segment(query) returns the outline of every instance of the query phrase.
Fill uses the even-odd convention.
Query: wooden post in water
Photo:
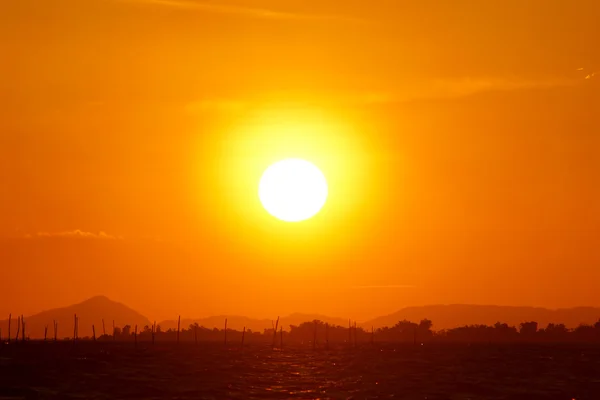
[[[11,339],[11,330],[12,314],[9,314],[8,325],[8,343],[10,343]]]
[[[17,330],[15,338],[15,343],[18,343],[21,326],[21,323],[20,316],[18,316],[17,325]]]
[[[417,343],[417,329],[418,328],[414,327],[413,332],[413,344],[416,345]]]
[[[156,321],[154,321],[152,328],[152,345],[156,344],[155,343],[155,339],[156,325]]]
[[[244,326],[242,334],[241,348],[243,351],[245,337],[246,327]]]
[[[371,339],[371,343],[373,346],[374,342],[374,328],[372,325]]]
[[[96,325],[92,325],[93,335],[93,340],[95,343],[96,339],[95,326]]]
[[[348,345],[351,346],[352,338],[351,325],[351,321],[349,318],[348,338]]]
[[[177,337],[177,344],[179,344],[180,340],[180,330],[181,316],[179,316],[178,319]]]
[[[280,317],[278,316],[276,323],[274,327],[274,331],[272,347],[275,348],[276,344],[276,340],[277,332],[279,324],[279,321]]]
[[[227,318],[225,319],[224,336],[224,344],[226,348],[227,345]]]

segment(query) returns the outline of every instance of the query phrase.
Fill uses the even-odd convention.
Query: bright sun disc
[[[327,182],[324,175],[316,166],[309,162],[301,159],[285,159],[274,164],[267,168],[261,178],[259,186],[259,198],[264,207],[272,216],[287,222],[296,222],[308,219],[318,213],[325,204],[328,194]]]

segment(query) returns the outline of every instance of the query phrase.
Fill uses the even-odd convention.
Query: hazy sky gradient
[[[340,1],[47,0],[7,0],[0,4],[0,263],[2,267],[0,314],[29,313],[74,302],[102,293],[156,319],[231,313],[266,318],[298,311],[364,319],[393,311],[403,306],[439,303],[464,303],[549,306],[600,305],[600,177],[600,75],[590,76],[600,69],[600,2],[594,0],[520,1]],[[324,164],[330,180],[331,200],[318,218],[296,227],[278,224],[259,209],[253,189],[263,167],[289,155],[312,157]],[[322,131],[295,132],[293,140],[269,131],[278,117],[290,125],[312,123],[313,112],[345,126],[335,133],[326,122]]]

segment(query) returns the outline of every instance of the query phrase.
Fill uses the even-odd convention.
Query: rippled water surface
[[[53,399],[310,399],[563,399],[600,399],[600,346],[543,346],[509,345],[497,346],[437,345],[366,346],[358,349],[317,350],[298,348],[287,348],[281,351],[261,346],[250,346],[242,351],[209,344],[140,346],[136,349],[132,345],[80,343],[76,346],[67,343],[29,344],[0,347],[0,398]]]

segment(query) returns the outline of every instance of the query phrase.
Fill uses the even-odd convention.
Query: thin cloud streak
[[[408,85],[403,85],[401,89],[384,92],[380,91],[330,93],[324,92],[317,95],[309,101],[302,95],[295,99],[293,94],[288,97],[290,105],[299,106],[305,105],[358,107],[367,106],[373,106],[433,99],[449,99],[466,97],[488,92],[500,92],[572,86],[580,84],[580,80],[526,80],[494,78],[474,78],[466,77],[461,79],[445,80],[436,80]],[[222,98],[217,97],[201,99],[184,104],[184,111],[190,114],[213,113],[229,115],[256,107],[264,107],[269,105],[271,101],[248,98]],[[593,75],[585,79],[592,79]]]
[[[33,234],[29,234],[24,237],[29,239],[40,238],[62,238],[85,239],[113,240],[119,240],[123,238],[111,235],[101,231],[97,233],[83,231],[76,229],[78,230],[59,232],[40,232]]]
[[[307,14],[279,11],[261,8],[257,8],[234,5],[208,3],[199,1],[173,0],[117,0],[123,2],[155,5],[189,10],[193,10],[225,14],[236,15],[254,18],[288,20],[325,21],[337,21],[351,23],[363,23],[367,22],[366,20],[349,16],[337,15],[329,15]]]
[[[353,286],[350,288],[355,289],[403,289],[414,288],[417,286],[411,285],[366,285],[362,286]]]
[[[226,99],[207,99],[188,103],[185,107],[185,111],[190,114],[194,114],[204,112],[211,112],[230,113],[240,111],[248,107],[249,103],[245,101]]]
[[[578,82],[571,79],[530,80],[495,78],[472,78],[466,77],[466,78],[454,80],[442,80],[434,81],[425,93],[423,97],[436,98],[451,98],[468,96],[483,92],[500,91],[514,91],[532,89],[537,89],[572,86]]]

